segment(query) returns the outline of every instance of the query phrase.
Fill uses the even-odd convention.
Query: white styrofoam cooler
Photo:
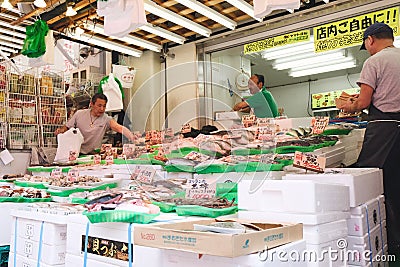
[[[336,259],[329,256],[329,251],[336,250],[338,254],[346,252],[340,249],[339,249],[337,245],[339,240],[344,240],[346,237],[340,237],[340,238],[323,243],[319,244],[312,244],[306,243],[307,253],[307,267],[342,267],[347,265],[344,257],[343,259],[340,258]]]
[[[314,213],[332,211],[349,211],[349,187],[341,185],[327,184],[304,180],[265,180],[255,192],[250,192],[253,181],[242,180],[238,184],[238,205],[239,209],[258,211],[286,212],[301,213]]]
[[[10,248],[10,252],[15,253],[33,261],[39,261],[39,256],[40,244],[39,242],[23,238],[17,237],[16,240],[16,246],[14,242],[11,242]],[[42,262],[49,265],[59,265],[65,263],[65,257],[66,245],[51,245],[42,243],[41,253],[40,257]],[[11,239],[14,240],[14,236],[11,236]]]
[[[382,194],[380,197],[371,200],[366,203],[359,206],[355,208],[350,208],[351,217],[347,220],[348,230],[348,235],[357,236],[363,236],[368,233],[368,225],[371,229],[381,224],[386,218],[386,213],[384,200],[384,196]]]
[[[349,212],[336,211],[310,214],[300,213],[275,212],[261,211],[255,211],[239,210],[237,214],[239,219],[248,219],[278,222],[279,223],[289,223],[287,222],[296,223],[302,223],[304,227],[304,225],[316,225],[323,224],[335,221],[345,220],[351,216]]]
[[[325,174],[317,174],[313,173],[307,174],[288,174],[282,177],[283,180],[309,180],[334,184],[342,184],[350,187],[350,207],[356,207],[383,194],[383,179],[382,170],[375,168],[340,168],[338,169],[327,169]]]
[[[381,251],[371,259],[371,258],[367,261],[360,263],[360,265],[355,265],[354,262],[349,262],[351,263],[346,266],[351,267],[361,267],[359,266],[366,267],[388,267],[390,266],[390,262],[396,262],[396,256],[394,255],[388,255],[388,246],[386,245],[383,250],[383,252]]]
[[[214,181],[214,180],[218,183],[230,183],[228,182],[236,183],[242,180],[281,180],[282,177],[284,173],[283,171],[271,171],[269,172],[232,172],[222,173],[200,174],[194,174],[193,178],[198,179],[208,179]]]
[[[27,203],[0,203],[0,215],[1,213],[0,227],[1,231],[0,232],[0,246],[10,245],[10,239],[12,231],[13,223],[13,218],[11,215],[11,210],[13,209],[17,209],[27,205]]]
[[[351,250],[357,251],[357,255],[360,257],[354,260],[356,261],[349,261],[350,264],[366,266],[370,259],[364,260],[362,255],[366,255],[365,253],[371,252],[372,257],[380,253],[387,244],[386,225],[386,220],[382,224],[382,228],[380,224],[374,228],[370,230],[370,233],[360,237],[358,236],[347,236],[348,245],[348,249]]]
[[[342,237],[347,235],[347,224],[346,220],[338,220],[340,221],[335,221],[327,223],[316,225],[303,225],[303,238],[306,240],[307,244],[320,244],[328,242],[333,240],[337,240]]]
[[[194,267],[249,267],[264,266],[273,267],[290,265],[291,266],[307,266],[305,261],[296,260],[294,254],[295,252],[301,254],[306,248],[306,243],[303,239],[299,241],[293,242],[272,249],[260,254],[253,254],[232,258],[208,255],[202,255],[200,258],[198,254],[190,252],[163,249],[162,254],[163,264],[156,267],[185,267],[189,266]],[[293,258],[289,257],[293,255]]]
[[[37,261],[18,254],[15,257],[15,265],[14,262],[14,253],[10,252],[9,257],[8,266],[11,267],[37,267],[38,265]],[[62,267],[66,266],[64,264],[54,265],[49,265],[43,262],[41,262],[40,265],[40,267]]]

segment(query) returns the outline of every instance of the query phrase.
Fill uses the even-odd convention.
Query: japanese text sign
[[[326,162],[326,158],[325,157],[321,157],[310,153],[304,153],[296,151],[295,154],[294,159],[293,166],[296,167],[321,173],[323,173],[325,169]]]

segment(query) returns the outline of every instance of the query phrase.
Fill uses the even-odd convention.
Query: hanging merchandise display
[[[35,58],[41,56],[46,53],[46,48],[45,37],[49,30],[48,26],[46,22],[42,20],[37,20],[34,24],[26,27],[26,36],[21,53],[26,56],[31,58]]]
[[[112,68],[113,71],[112,72],[116,78],[120,80],[123,88],[132,88],[136,74],[136,70],[130,67],[121,65],[112,65],[113,69]]]
[[[122,100],[124,96],[122,86],[120,81],[111,73],[109,76],[105,76],[100,82],[99,88],[99,92],[100,92],[104,93],[107,97],[108,99],[106,107],[106,112],[111,111],[123,110],[123,104]]]
[[[45,37],[45,45],[46,49],[45,53],[41,56],[36,58],[29,58],[29,66],[34,67],[38,67],[48,65],[54,65],[55,61],[55,41],[52,30],[49,30],[48,34]]]

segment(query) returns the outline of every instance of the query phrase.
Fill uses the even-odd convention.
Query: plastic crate
[[[8,245],[4,246],[0,246],[0,266],[3,267],[5,266],[6,267],[8,266],[8,260],[9,258],[10,246]]]

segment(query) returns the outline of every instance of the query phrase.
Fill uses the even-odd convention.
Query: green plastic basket
[[[347,135],[353,130],[351,129],[327,129],[329,130],[324,130],[323,135]]]
[[[230,165],[222,164],[210,164],[210,165],[198,167],[194,167],[195,172],[199,174],[222,173],[231,172],[233,172],[235,171],[234,166]]]
[[[30,182],[28,181],[19,181],[17,180],[13,183],[17,186],[24,187],[32,187],[38,189],[47,189],[47,183]]]
[[[167,213],[172,212],[174,212],[177,206],[177,205],[173,203],[169,203],[159,202],[154,201],[151,203],[159,207],[161,212]]]
[[[69,203],[76,204],[82,204],[82,205],[87,203],[89,201],[88,199],[80,198],[70,198],[69,201]]]
[[[214,218],[225,215],[233,214],[237,212],[238,210],[237,206],[234,206],[226,208],[218,209],[205,207],[201,206],[191,205],[182,205],[176,207],[176,213],[180,216],[200,216]]]
[[[177,165],[173,164],[175,165],[165,165],[164,168],[167,172],[188,172],[192,173],[195,172],[194,167],[195,166],[181,165]]]
[[[91,223],[117,222],[131,223],[135,223],[146,224],[151,222],[155,218],[160,214],[151,214],[135,212],[122,210],[104,210],[106,211],[91,212],[83,211],[83,215],[87,216],[87,217]]]
[[[266,164],[258,162],[247,162],[245,163],[240,163],[235,165],[235,168],[236,172],[256,172],[275,171],[280,171],[283,169],[284,165],[282,164]]]

